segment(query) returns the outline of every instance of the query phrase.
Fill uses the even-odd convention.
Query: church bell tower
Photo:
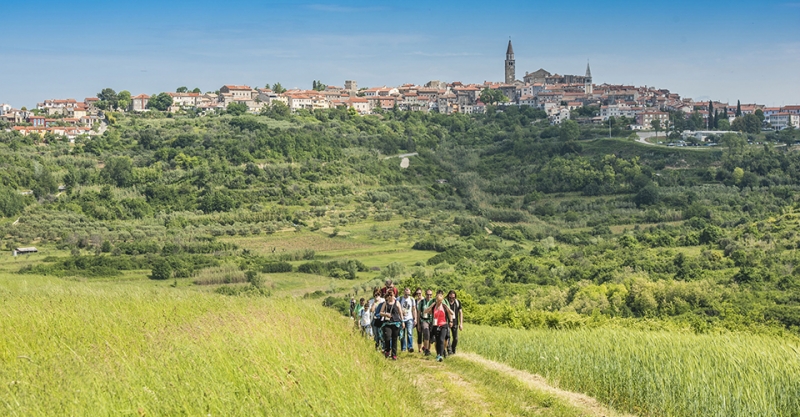
[[[515,64],[514,53],[512,45],[510,38],[509,40],[506,54],[505,67],[505,84],[512,84],[516,81],[515,72]]]
[[[584,80],[585,84],[585,94],[589,95],[593,94],[593,83],[592,76],[589,64],[587,61],[587,65],[586,72]]]

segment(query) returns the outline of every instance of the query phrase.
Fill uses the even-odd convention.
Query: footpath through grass
[[[420,394],[411,384],[399,383],[383,359],[373,354],[366,341],[351,332],[338,316],[314,302],[224,296],[147,282],[77,282],[37,276],[0,275],[0,410],[1,415],[329,415],[409,415],[422,407]]]
[[[492,364],[476,355],[459,353],[440,363],[435,361],[430,357],[425,358],[417,354],[401,355],[398,363],[406,377],[421,391],[427,400],[426,409],[430,415],[443,416],[529,416],[556,417],[612,417],[620,415],[590,398],[582,396],[582,401],[571,401],[572,393],[557,392],[544,384],[531,384],[530,380],[536,376],[521,372],[515,373]]]
[[[462,348],[519,369],[542,375],[562,388],[585,393],[619,409],[643,415],[662,416],[800,416],[800,350],[797,344],[785,339],[740,333],[716,335],[702,335],[605,328],[568,331],[541,330],[525,331],[471,325],[463,337]]]

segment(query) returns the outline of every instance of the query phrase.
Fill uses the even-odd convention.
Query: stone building
[[[593,88],[592,77],[590,67],[588,61],[587,63],[587,67],[585,76],[584,81],[585,88],[584,89],[585,94],[589,95],[593,94]]]
[[[527,73],[523,79],[526,84],[544,84],[546,78],[552,75],[551,73],[545,70],[540,68],[540,69],[532,73]]]
[[[506,54],[505,67],[505,84],[512,84],[516,81],[515,74],[515,62],[514,53],[512,45],[511,40],[509,40]]]

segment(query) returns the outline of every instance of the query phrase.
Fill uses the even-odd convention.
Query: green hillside
[[[770,137],[725,135],[717,147],[677,148],[636,143],[617,127],[612,131],[571,123],[551,127],[540,110],[509,108],[476,116],[391,112],[363,117],[336,110],[286,115],[119,115],[103,136],[66,141],[0,132],[0,250],[0,291],[5,313],[0,344],[0,402],[8,414],[106,414],[300,414],[317,415],[386,411],[387,396],[405,404],[391,411],[402,415],[428,405],[430,383],[445,400],[433,408],[459,416],[448,404],[473,404],[480,415],[600,415],[590,409],[486,365],[477,354],[527,372],[543,374],[551,385],[592,395],[607,405],[641,415],[795,415],[798,365],[795,354],[800,323],[799,227],[800,154],[793,147],[768,144]],[[335,310],[346,310],[348,295],[363,297],[389,276],[404,286],[457,290],[465,309],[464,347],[474,356],[453,357],[442,364],[408,355],[390,368]],[[715,377],[685,404],[675,398],[686,385],[659,379],[668,371],[685,380],[714,371],[720,365],[732,375]],[[535,354],[511,342],[544,335],[555,341],[578,334],[596,350],[572,349],[559,342],[544,342]],[[684,367],[707,353],[698,344],[732,352],[731,357]],[[663,398],[644,395],[636,381],[670,385]],[[534,356],[570,348],[567,362],[544,364]],[[631,333],[627,352],[607,340],[614,332]],[[679,347],[657,354],[646,348],[659,340]],[[39,254],[11,257],[11,249],[35,245]],[[600,375],[582,370],[599,360],[608,371]],[[737,397],[745,380],[759,398]],[[396,378],[401,389],[388,388]]]

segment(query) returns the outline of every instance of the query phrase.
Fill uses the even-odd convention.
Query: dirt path
[[[481,365],[489,369],[492,369],[514,377],[531,388],[551,394],[563,400],[569,404],[577,408],[582,410],[592,416],[621,417],[633,417],[632,415],[617,412],[602,404],[598,400],[583,394],[567,391],[551,386],[543,377],[513,368],[507,365],[487,359],[479,355],[471,353],[459,353],[458,357]]]
[[[431,357],[402,353],[397,364],[406,376],[422,394],[432,415],[451,417],[464,416],[514,416],[518,415],[564,417],[580,416],[591,417],[627,417],[631,415],[618,412],[585,395],[567,391],[551,386],[540,376],[518,370],[504,364],[492,361],[472,353],[461,353],[438,363]]]

